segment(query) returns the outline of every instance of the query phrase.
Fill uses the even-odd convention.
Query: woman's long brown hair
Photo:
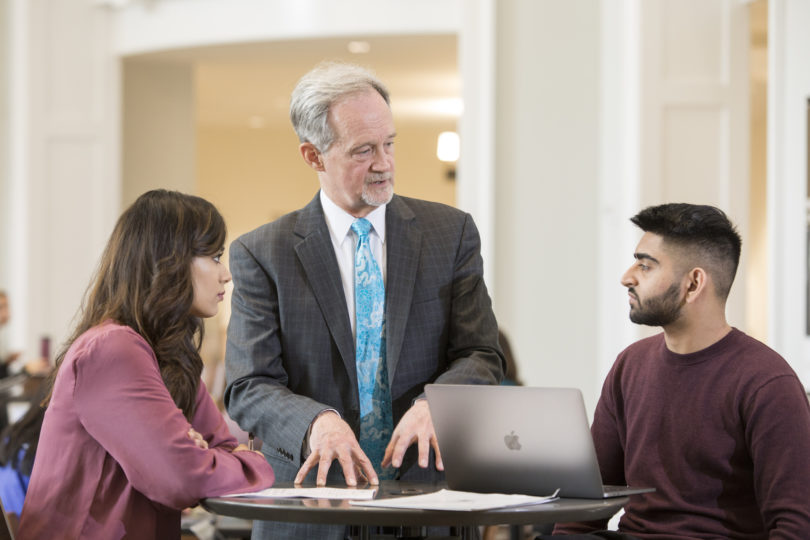
[[[203,331],[202,321],[190,313],[194,296],[190,265],[194,256],[213,256],[223,249],[227,231],[223,218],[212,204],[199,197],[163,190],[154,190],[141,195],[119,218],[102,256],[95,277],[87,291],[79,322],[59,353],[49,382],[51,390],[43,403],[47,405],[50,399],[55,378],[69,348],[81,334],[109,319],[130,327],[147,341],[155,353],[163,380],[176,404],[188,419],[192,417],[202,366],[199,350]]]

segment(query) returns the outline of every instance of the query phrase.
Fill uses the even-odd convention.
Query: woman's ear
[[[324,172],[324,166],[321,153],[311,142],[304,142],[299,145],[299,150],[304,160],[310,167],[319,172]]]

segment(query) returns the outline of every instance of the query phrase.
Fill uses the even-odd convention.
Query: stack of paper
[[[432,493],[380,499],[373,499],[378,488],[343,488],[317,487],[315,488],[271,488],[256,492],[227,495],[225,497],[266,498],[304,498],[349,500],[350,504],[360,506],[413,509],[463,511],[476,511],[546,503],[557,499],[558,491],[548,496],[543,497],[523,495],[491,493],[476,493],[443,489]]]
[[[360,489],[361,488],[344,488],[316,487],[314,488],[270,488],[255,492],[225,495],[225,497],[268,498],[305,498],[328,499],[338,499],[369,500],[373,498],[377,488]]]
[[[550,496],[542,497],[522,495],[490,493],[476,493],[443,489],[432,493],[410,496],[372,500],[351,500],[350,504],[360,506],[436,510],[467,511],[489,510],[500,508],[547,503],[557,499],[558,490]]]

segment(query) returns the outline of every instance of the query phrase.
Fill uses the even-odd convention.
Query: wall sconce
[[[455,163],[458,159],[460,154],[460,142],[458,133],[448,131],[439,133],[437,144],[437,156],[440,161],[450,163],[445,173],[446,180],[454,181],[456,177],[456,170]]]
[[[460,144],[459,135],[455,132],[446,131],[439,134],[437,145],[437,156],[440,161],[447,162],[455,162],[458,160],[460,152]]]

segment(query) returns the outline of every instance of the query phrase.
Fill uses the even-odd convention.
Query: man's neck
[[[704,349],[719,341],[731,331],[731,327],[723,317],[710,320],[688,321],[679,321],[663,328],[666,345],[669,350],[678,354],[690,354]]]

